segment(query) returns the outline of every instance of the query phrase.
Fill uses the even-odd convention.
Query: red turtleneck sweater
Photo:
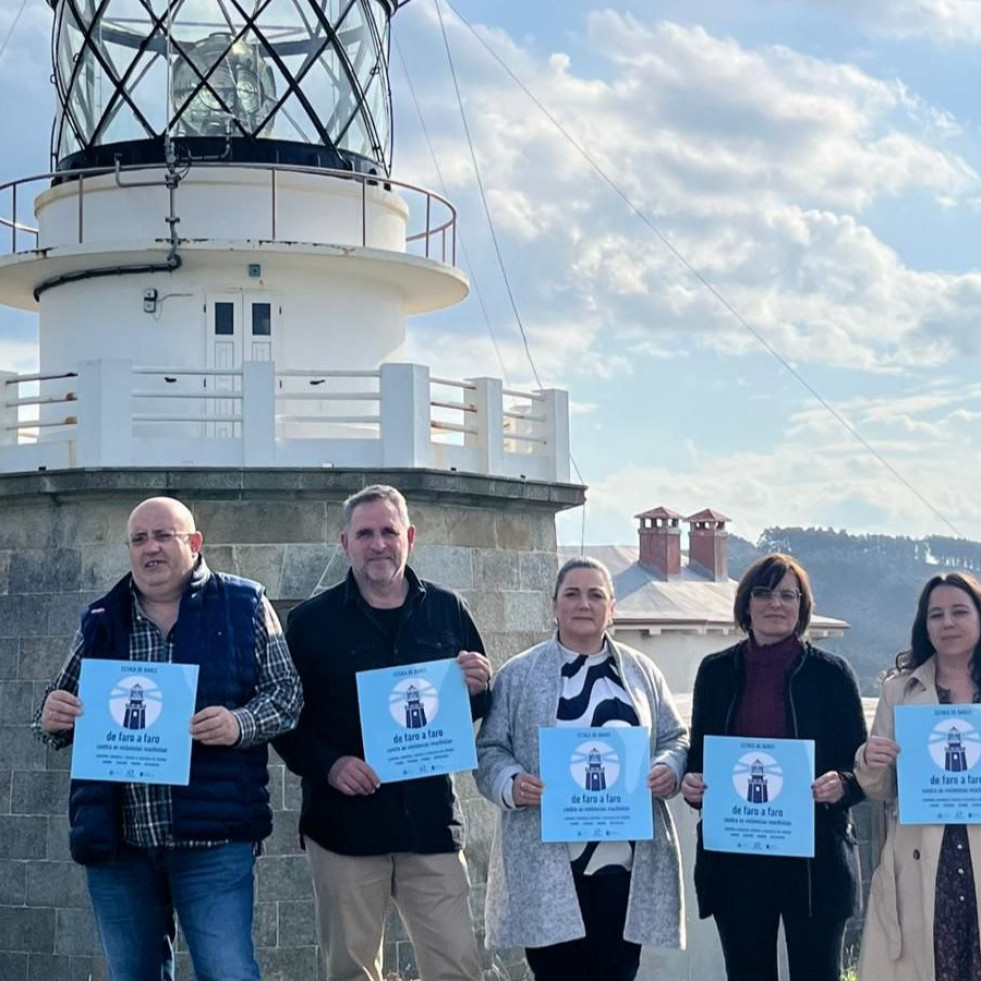
[[[738,736],[772,738],[792,738],[785,696],[788,675],[802,652],[802,645],[796,634],[772,645],[758,646],[751,635],[743,646],[745,675],[742,696],[736,712],[732,734]]]

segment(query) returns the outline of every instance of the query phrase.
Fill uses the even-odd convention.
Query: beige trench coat
[[[858,977],[863,981],[935,981],[933,930],[936,878],[944,830],[943,825],[899,825],[896,819],[896,772],[894,767],[870,771],[865,762],[863,745],[856,754],[855,775],[869,798],[887,801],[887,834],[879,866],[873,877],[861,946]],[[894,738],[894,708],[896,704],[919,705],[937,704],[934,657],[911,673],[892,677],[884,682],[871,734]],[[981,826],[968,826],[976,895],[981,899]]]

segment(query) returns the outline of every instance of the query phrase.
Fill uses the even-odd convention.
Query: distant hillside
[[[814,528],[772,528],[765,530],[755,545],[737,536],[729,536],[729,573],[737,580],[753,560],[763,554],[782,550],[798,559],[811,577],[817,609],[823,614],[847,620],[851,626],[842,640],[824,644],[847,657],[858,675],[864,694],[876,694],[879,674],[892,663],[898,651],[907,646],[917,598],[926,579],[944,569],[965,569],[977,573],[981,572],[981,542],[936,536],[920,539],[879,535],[859,535]]]

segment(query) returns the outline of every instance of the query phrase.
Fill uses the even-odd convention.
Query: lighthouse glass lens
[[[391,142],[390,105],[387,64],[389,5],[382,0],[240,0],[236,4],[213,0],[113,0],[89,5],[57,0],[54,31],[55,79],[60,105],[52,149],[58,161],[100,147],[136,141],[159,141],[167,131],[172,136],[241,138],[245,146],[264,139],[338,148],[388,167]]]

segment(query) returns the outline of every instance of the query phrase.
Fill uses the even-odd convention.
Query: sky
[[[587,489],[586,543],[635,542],[635,513],[662,504],[686,514],[711,506],[731,517],[730,530],[752,540],[770,525],[830,526],[860,533],[981,536],[981,88],[981,3],[976,0],[726,0],[635,2],[441,0],[449,44],[504,266],[539,378],[570,393],[572,453]],[[412,0],[393,21],[392,82],[396,132],[393,177],[445,192],[458,208],[474,291],[456,308],[409,321],[407,356],[453,378],[494,373],[520,389],[535,383],[484,213],[433,0]],[[41,0],[29,0],[0,60],[0,182],[48,169],[51,110],[49,7]],[[0,369],[30,371],[36,364],[36,324],[30,315],[0,310]],[[578,544],[584,523],[578,510],[559,517],[560,542]],[[408,71],[445,185],[437,174],[405,77]],[[0,0],[0,46],[21,4]],[[519,79],[547,114],[510,78],[500,61]]]

